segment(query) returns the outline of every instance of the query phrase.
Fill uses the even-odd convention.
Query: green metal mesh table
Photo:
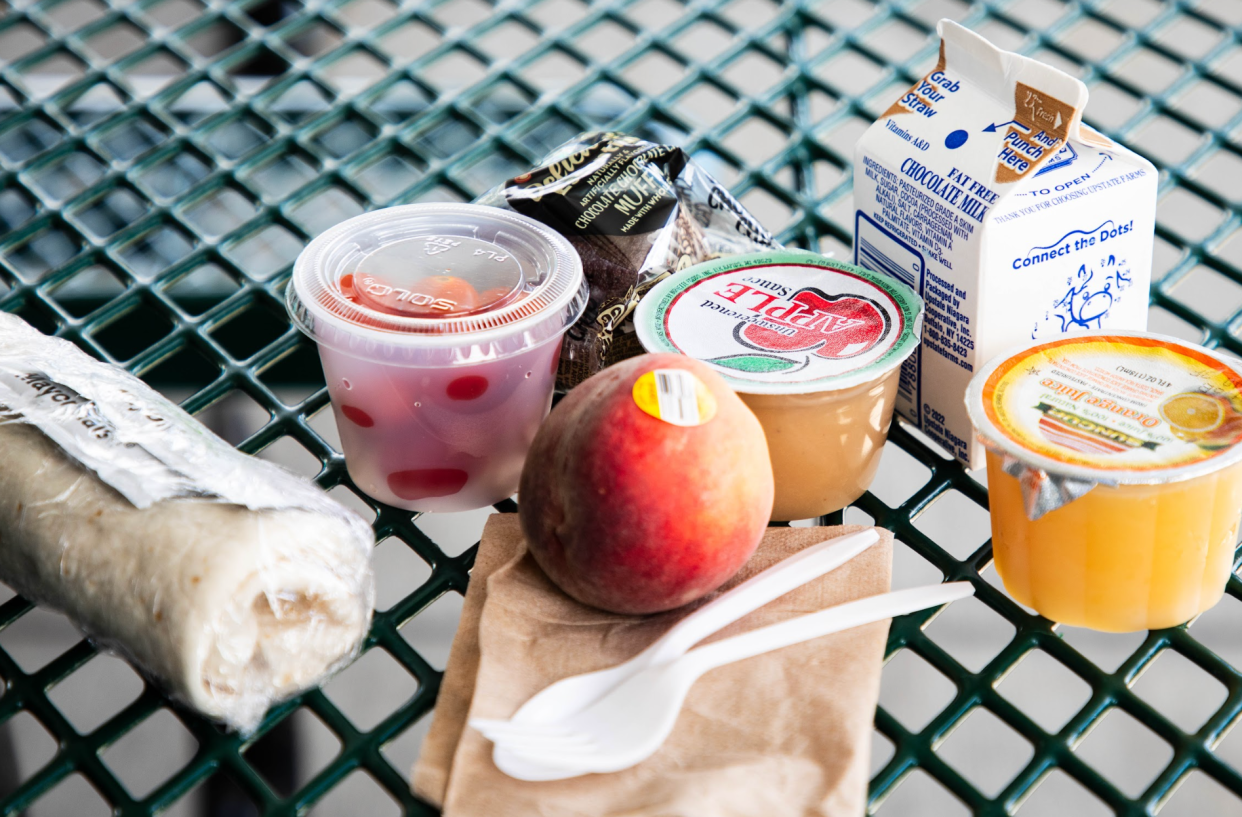
[[[409,550],[428,576],[379,611],[366,648],[402,666],[418,687],[403,703],[359,726],[319,690],[272,709],[258,734],[245,741],[167,703],[150,687],[101,723],[79,729],[57,705],[57,690],[96,654],[84,641],[30,671],[0,648],[0,722],[32,717],[56,742],[51,759],[0,796],[0,814],[19,814],[72,776],[84,779],[116,814],[153,814],[167,810],[206,780],[223,776],[265,815],[302,814],[360,773],[410,815],[435,812],[408,792],[406,768],[393,764],[384,748],[430,715],[440,674],[399,631],[440,598],[465,591],[473,555],[432,540],[412,515],[353,496],[341,457],[312,422],[328,402],[313,349],[286,321],[281,295],[294,256],[309,237],[364,209],[417,200],[469,200],[580,130],[606,126],[684,145],[787,243],[849,255],[852,145],[871,119],[935,59],[935,19],[951,15],[1008,48],[1039,56],[1084,78],[1093,93],[1086,120],[1162,167],[1151,327],[1242,355],[1242,146],[1235,136],[1242,121],[1242,3],[1021,0],[1012,3],[719,0],[540,0],[527,3],[448,0],[398,6],[383,0],[211,3],[200,0],[8,0],[0,20],[0,305],[179,396],[193,413],[241,393],[265,418],[240,444],[249,453],[290,444],[310,460],[320,485],[374,510],[376,537]],[[926,615],[894,622],[885,677],[900,662],[918,662],[948,690],[915,727],[883,706],[876,715],[880,756],[871,786],[873,809],[920,775],[965,814],[1012,814],[1051,776],[1068,777],[1094,804],[1087,813],[1151,814],[1192,778],[1242,809],[1242,774],[1219,749],[1242,709],[1238,643],[1201,636],[1200,624],[1138,636],[1118,663],[1104,667],[1080,642],[1016,605],[998,588],[987,542],[929,533],[928,519],[986,509],[986,487],[903,428],[894,428],[890,452],[906,491],[862,498],[845,518],[868,518],[897,532],[903,552],[948,580],[971,579],[978,589],[976,613],[1003,624],[1001,643],[983,662],[969,667],[934,637]],[[193,757],[152,790],[132,793],[100,756],[154,715],[171,710],[198,743]],[[302,786],[275,787],[253,763],[254,751],[285,720],[308,710],[341,744],[338,754]],[[1082,748],[1094,726],[1116,715],[1157,746],[1150,782],[1130,787]],[[992,785],[952,758],[953,739],[986,718],[1026,748],[1018,765]],[[1005,684],[1037,655],[1045,677],[1066,676],[1085,689],[1056,723],[1034,720]],[[1216,689],[1192,724],[1143,690],[1141,675],[1172,657]],[[0,636],[33,612],[25,599],[0,603]],[[1242,616],[1242,583],[1234,576],[1216,616]]]

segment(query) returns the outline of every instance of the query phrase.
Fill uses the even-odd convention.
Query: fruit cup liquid
[[[418,204],[375,211],[343,222],[312,241],[298,258],[287,296],[289,311],[297,325],[317,343],[349,473],[356,487],[386,504],[417,511],[462,511],[494,504],[515,492],[527,449],[550,406],[562,336],[585,307],[586,289],[578,256],[563,238],[531,219],[499,209],[474,205]]]
[[[1056,622],[1120,632],[1179,625],[1210,608],[1222,597],[1231,570],[1242,503],[1242,376],[1236,364],[1184,341],[1147,334],[1117,333],[1068,337],[1004,355],[988,364],[973,380],[966,401],[978,434],[988,448],[987,464],[995,564],[1007,590],[1016,599]]]

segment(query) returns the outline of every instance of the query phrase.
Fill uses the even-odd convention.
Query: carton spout
[[[942,41],[939,69],[943,73],[946,66],[953,66],[962,77],[1000,105],[1004,121],[993,123],[994,131],[1004,132],[994,180],[1002,185],[1035,175],[1070,139],[1083,141],[1081,117],[1088,101],[1088,90],[1084,83],[1060,70],[1030,58],[998,48],[979,35],[948,19],[942,19],[936,27]]]

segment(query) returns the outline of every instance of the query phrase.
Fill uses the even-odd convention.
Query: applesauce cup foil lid
[[[665,279],[644,296],[636,311],[635,323],[641,343],[648,352],[679,352],[710,365],[738,392],[756,394],[798,394],[842,389],[870,382],[897,368],[912,354],[920,341],[923,303],[913,289],[887,276],[805,251],[785,250],[732,256],[692,266]]]
[[[980,442],[1002,458],[1003,470],[1020,481],[1028,517],[1033,520],[1080,497],[1097,485],[1160,484],[1195,478],[1242,460],[1242,364],[1183,340],[1149,333],[1112,332],[1105,334],[1078,334],[1010,351],[992,360],[971,380],[965,401]]]
[[[398,362],[452,363],[446,356],[472,360],[513,353],[558,336],[583,313],[587,292],[579,256],[562,236],[536,221],[516,213],[482,205],[431,203],[383,208],[343,221],[314,239],[298,257],[285,299],[294,322],[314,340],[362,357]]]

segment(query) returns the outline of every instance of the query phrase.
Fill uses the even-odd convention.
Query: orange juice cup
[[[874,478],[891,422],[904,363],[916,349],[921,335],[922,301],[912,289],[892,278],[807,252],[790,250],[735,256],[694,266],[670,276],[651,290],[640,303],[634,321],[643,347],[652,352],[681,352],[709,364],[725,378],[760,421],[766,435],[775,483],[774,520],[786,521],[820,516],[842,509],[863,494]]]
[[[1209,609],[1222,597],[1231,570],[1242,503],[1242,366],[1199,346],[1155,334],[1117,332],[1104,335],[1073,335],[1007,353],[989,362],[972,380],[966,400],[977,434],[988,448],[987,465],[995,564],[1007,590],[1014,598],[1054,621],[1106,631],[1122,632],[1176,626]]]

